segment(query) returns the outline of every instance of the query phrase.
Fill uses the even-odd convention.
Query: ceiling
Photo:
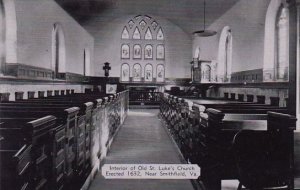
[[[203,30],[203,4],[204,0],[56,0],[56,2],[80,23],[84,26],[93,25],[94,18],[100,18],[103,22],[127,15],[132,15],[145,14],[162,17],[177,25],[187,33],[191,33],[196,30]],[[217,19],[235,4],[238,0],[206,0],[206,26],[208,26]]]

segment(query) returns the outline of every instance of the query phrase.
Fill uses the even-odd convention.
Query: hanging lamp
[[[203,28],[205,29],[198,31],[196,31],[192,34],[195,36],[202,37],[207,37],[212,36],[218,33],[215,31],[210,30],[206,30],[205,27],[206,21],[205,23],[206,17],[206,1],[204,0],[204,12],[203,23],[204,21]]]

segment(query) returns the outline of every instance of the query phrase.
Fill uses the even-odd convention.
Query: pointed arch
[[[52,67],[54,71],[54,77],[58,78],[58,73],[62,73],[66,72],[66,56],[65,41],[65,37],[64,32],[60,23],[55,23],[53,27],[52,36]]]
[[[133,33],[133,37],[131,38],[136,39],[141,39],[141,35],[139,30],[138,27],[136,27]]]
[[[220,37],[219,43],[218,62],[217,68],[218,78],[218,82],[230,82],[231,77],[232,61],[232,34],[231,30],[229,26],[225,26],[222,31]]]
[[[147,24],[144,20],[141,20],[139,23],[141,29],[144,30]]]
[[[129,39],[129,32],[126,26],[125,26],[122,32],[121,39]]]
[[[159,28],[156,38],[158,40],[164,40],[164,35],[162,29],[163,28]]]
[[[145,34],[145,40],[152,40],[153,39],[152,34],[152,33],[149,27],[148,27]]]
[[[156,21],[153,21],[151,24],[153,28],[153,30],[157,30],[156,29],[158,25]]]
[[[133,20],[130,20],[128,23],[130,29],[132,29],[132,28],[134,25],[135,24]]]

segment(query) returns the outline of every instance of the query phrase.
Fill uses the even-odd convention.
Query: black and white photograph
[[[99,0],[0,0],[0,190],[267,190],[300,189],[300,0]]]

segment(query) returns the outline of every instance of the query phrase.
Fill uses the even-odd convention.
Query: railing
[[[160,92],[144,91],[136,91],[130,90],[129,93],[129,104],[132,105],[142,105],[140,104],[149,105],[159,105],[160,99]]]

